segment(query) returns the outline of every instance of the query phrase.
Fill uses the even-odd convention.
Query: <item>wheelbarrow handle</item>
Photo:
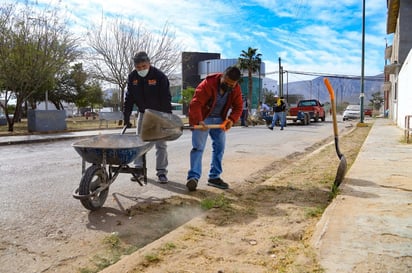
[[[124,125],[121,131],[121,135],[123,135],[125,132],[127,128],[127,125]]]

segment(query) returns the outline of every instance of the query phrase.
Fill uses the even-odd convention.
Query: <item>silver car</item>
[[[345,110],[343,114],[343,121],[351,119],[359,119],[360,117],[360,105],[348,105]]]

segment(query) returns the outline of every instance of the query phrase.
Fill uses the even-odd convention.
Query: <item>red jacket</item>
[[[217,73],[208,76],[198,85],[196,89],[193,97],[189,105],[189,121],[190,125],[198,125],[200,121],[204,121],[208,117],[216,102],[217,94],[221,78],[223,74],[221,73]],[[241,89],[239,84],[237,84],[230,93],[221,115],[221,116],[224,121],[227,117],[235,123],[240,117],[242,113],[243,106]],[[231,110],[228,117],[228,113],[231,108]]]

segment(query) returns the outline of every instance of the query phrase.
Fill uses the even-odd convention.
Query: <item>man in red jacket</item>
[[[197,87],[189,106],[189,121],[190,125],[202,125],[202,129],[192,131],[192,149],[190,153],[190,168],[188,172],[187,181],[186,185],[189,191],[195,191],[202,172],[202,157],[208,135],[211,137],[213,150],[212,153],[211,167],[208,176],[208,185],[223,189],[227,189],[230,187],[220,177],[222,171],[222,162],[225,146],[225,142],[226,138],[225,131],[230,129],[235,122],[240,118],[243,107],[241,89],[238,82],[241,77],[240,71],[237,67],[231,66],[222,73],[213,74],[206,77]],[[206,124],[223,124],[225,129],[208,129]]]

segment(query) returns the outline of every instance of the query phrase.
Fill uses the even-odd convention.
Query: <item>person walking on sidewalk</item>
[[[150,64],[150,60],[146,52],[141,51],[136,54],[133,59],[135,68],[128,76],[127,92],[125,97],[124,106],[124,124],[129,127],[131,126],[130,121],[130,116],[135,104],[138,108],[139,114],[138,119],[137,134],[140,135],[143,117],[146,109],[151,109],[167,113],[172,113],[170,86],[167,76],[161,71]],[[156,174],[160,183],[168,183],[167,173],[168,161],[167,145],[166,141],[155,141],[156,155]],[[143,157],[139,157],[133,162],[137,171],[137,177],[141,179],[144,175],[143,162]],[[137,181],[133,176],[130,180]]]
[[[241,89],[238,83],[241,76],[240,70],[236,67],[230,66],[222,73],[218,73],[207,76],[197,87],[194,95],[189,105],[189,121],[190,125],[201,125],[204,127],[200,130],[192,130],[192,148],[190,154],[190,168],[188,172],[186,186],[189,191],[195,191],[202,172],[202,158],[208,135],[211,137],[213,150],[209,174],[208,175],[208,185],[222,189],[228,189],[229,185],[221,179],[222,170],[222,161],[225,148],[226,135],[225,131],[230,129],[234,123],[238,120],[242,113],[243,106]],[[226,129],[207,129],[206,124],[223,124]],[[231,111],[229,115],[229,108]]]
[[[246,96],[242,95],[243,104],[243,108],[241,116],[241,126],[244,127],[248,127],[248,115],[249,111],[248,106],[248,100]]]
[[[285,123],[286,118],[284,113],[286,109],[286,105],[283,99],[279,98],[276,94],[275,97],[275,104],[273,108],[274,113],[273,116],[271,126],[268,127],[271,131],[276,125],[278,121],[280,124],[281,129],[279,130],[283,130]]]

